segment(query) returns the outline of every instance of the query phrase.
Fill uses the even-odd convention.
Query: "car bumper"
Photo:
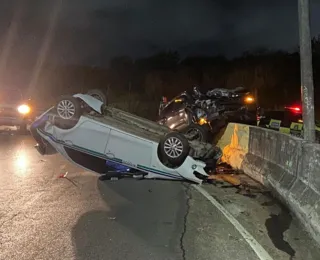
[[[15,117],[0,117],[0,126],[21,126],[19,125],[27,124],[28,122],[28,120],[23,118]]]
[[[57,153],[57,152],[53,146],[46,140],[42,137],[38,131],[41,130],[43,130],[45,126],[48,119],[46,115],[43,115],[31,124],[30,129],[31,134],[34,139],[36,142],[35,149],[42,155],[49,155]]]

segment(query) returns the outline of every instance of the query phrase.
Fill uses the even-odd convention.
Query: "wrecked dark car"
[[[198,87],[194,87],[191,91],[185,91],[181,93],[168,102],[164,97],[160,103],[158,123],[183,133],[193,135],[197,140],[201,141],[210,142],[213,135],[219,131],[222,127],[226,126],[228,122],[233,122],[251,124],[256,124],[256,117],[254,99],[250,92],[244,88],[241,87],[233,89],[229,89],[217,88],[210,90],[205,93],[201,92]]]

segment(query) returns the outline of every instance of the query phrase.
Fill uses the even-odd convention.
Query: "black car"
[[[192,91],[185,91],[181,93],[168,102],[164,97],[160,103],[158,123],[178,131],[191,134],[201,141],[210,141],[211,137],[229,122],[252,124],[256,125],[256,111],[254,99],[247,90],[243,88],[227,89],[217,88],[210,90],[205,93],[201,93],[197,87],[194,87]]]

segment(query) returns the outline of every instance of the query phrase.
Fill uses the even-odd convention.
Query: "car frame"
[[[212,159],[212,151],[209,146],[214,147],[210,144],[205,144],[190,140],[182,134],[148,120],[112,107],[105,106],[104,102],[88,94],[74,94],[76,95],[62,97],[57,101],[56,105],[48,109],[31,124],[30,131],[37,143],[36,148],[41,155],[58,153],[71,162],[87,170],[102,174],[108,172],[106,162],[109,161],[123,165],[144,173],[146,178],[155,178],[175,180],[187,180],[197,183],[201,183],[209,176],[206,172],[206,163],[199,158],[199,151],[204,151]],[[62,104],[68,105],[66,101],[70,102],[69,106],[73,106],[76,116],[72,118],[66,118],[58,111]]]

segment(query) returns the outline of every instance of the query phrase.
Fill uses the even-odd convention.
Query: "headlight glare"
[[[24,115],[29,113],[31,109],[30,108],[28,105],[23,104],[24,105],[20,105],[18,108],[18,112],[21,114],[25,114]]]

